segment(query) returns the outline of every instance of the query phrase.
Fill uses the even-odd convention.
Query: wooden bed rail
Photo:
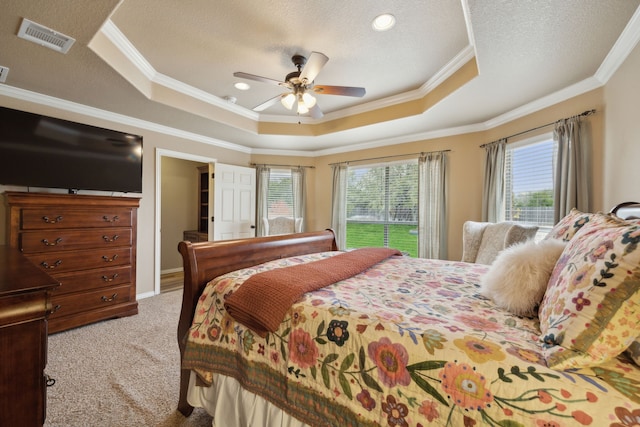
[[[183,241],[178,244],[178,249],[183,258],[184,280],[182,307],[177,332],[177,337],[182,361],[182,357],[186,343],[186,335],[191,325],[198,300],[206,284],[214,278],[226,273],[281,258],[313,253],[338,250],[332,229],[323,231],[244,239],[194,243]],[[185,416],[191,415],[193,408],[186,400],[190,371],[181,369],[180,386],[178,409]]]

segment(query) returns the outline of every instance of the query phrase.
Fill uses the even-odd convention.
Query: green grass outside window
[[[347,236],[346,243],[348,249],[367,247],[384,247],[384,224],[368,224],[347,222]],[[392,224],[387,226],[389,227],[388,247],[400,250],[412,257],[417,257],[417,225]]]

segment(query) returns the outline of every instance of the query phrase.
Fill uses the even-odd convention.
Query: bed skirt
[[[308,425],[289,415],[263,398],[243,389],[234,378],[218,374],[213,374],[213,384],[209,387],[196,386],[196,374],[191,371],[187,400],[191,406],[204,408],[213,418],[212,427],[244,427],[248,426],[257,427],[308,427]]]

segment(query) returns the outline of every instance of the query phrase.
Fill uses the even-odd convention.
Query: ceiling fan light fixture
[[[250,89],[250,85],[244,82],[238,82],[234,84],[234,86],[236,89],[245,91]]]
[[[375,31],[386,31],[392,28],[395,24],[396,21],[395,16],[389,13],[385,13],[377,16],[372,22],[372,26]]]
[[[281,100],[282,105],[289,110],[291,110],[296,99],[295,95],[293,93],[289,93],[285,95],[282,95]]]
[[[306,114],[309,112],[309,108],[306,107],[304,103],[298,102],[297,113],[300,114]]]
[[[315,106],[316,104],[316,98],[309,93],[305,92],[302,96],[302,101],[305,106],[309,109]]]

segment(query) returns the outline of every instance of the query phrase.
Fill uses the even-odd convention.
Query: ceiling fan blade
[[[264,110],[270,107],[278,102],[282,96],[282,94],[273,97],[253,108],[253,111],[259,112]]]
[[[309,83],[313,82],[321,70],[329,59],[327,56],[322,53],[318,52],[312,52],[305,65],[301,72],[299,77],[301,81],[305,80]]]
[[[317,119],[319,119],[323,117],[323,113],[317,104],[310,109],[309,110],[309,114],[312,118]]]
[[[337,95],[358,97],[362,97],[366,94],[365,88],[359,87],[334,86],[328,85],[315,85],[312,90],[316,93],[322,95]]]
[[[234,72],[233,76],[237,77],[256,81],[271,84],[282,86],[286,86],[286,83],[277,80],[264,77],[246,73],[242,72]]]

